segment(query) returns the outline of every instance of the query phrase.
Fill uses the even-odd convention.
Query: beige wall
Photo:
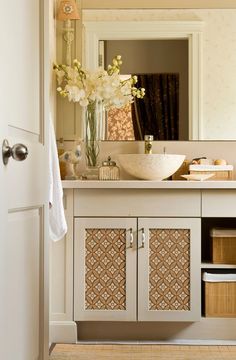
[[[56,124],[56,128],[57,138],[63,137],[65,139],[70,140],[77,139],[81,134],[81,120],[80,122],[81,114],[81,110],[79,106],[68,102],[68,100],[61,97],[57,94],[57,110],[56,115],[57,119]],[[82,11],[82,1],[76,1],[81,19],[76,21],[72,21],[72,25],[74,29],[74,40],[72,43],[72,59],[76,58],[81,60],[82,56],[82,20],[83,16]],[[56,42],[56,55],[55,62],[60,63],[65,63],[66,55],[66,49],[65,42],[63,39],[63,29],[64,23],[60,21],[57,21]],[[57,8],[60,1],[61,0],[55,0],[57,3]]]
[[[118,0],[120,1],[114,0],[83,0],[83,8],[91,9],[98,8],[96,9],[107,8],[109,9],[114,8],[134,8],[134,2],[135,4],[135,8],[235,8],[236,6],[235,0],[144,0]]]
[[[123,63],[121,69],[122,74],[160,73],[171,72],[178,72],[185,73],[188,68],[188,40],[148,40],[150,41],[142,40],[121,40],[123,41],[115,40],[105,41],[106,54],[105,59],[105,67],[111,62],[113,57],[118,54],[122,55],[122,59]]]
[[[223,141],[173,141],[153,141],[153,153],[163,153],[165,148],[166,153],[173,154],[184,154],[187,160],[191,161],[193,158],[206,157],[212,159],[225,159],[228,164],[232,164],[234,167],[234,180],[236,180],[236,159],[235,155],[236,151],[236,141],[231,141],[227,142]],[[108,155],[119,165],[118,154],[127,153],[144,153],[144,141],[113,141],[115,142],[107,141],[102,141],[100,148],[100,153],[99,157],[101,162],[106,160]],[[78,175],[80,175],[84,172],[85,166],[85,159],[82,159],[78,166]],[[74,142],[65,141],[65,150],[73,149],[75,145]],[[129,175],[125,174],[121,168],[121,179],[130,179]]]

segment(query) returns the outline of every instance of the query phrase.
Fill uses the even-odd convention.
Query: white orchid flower
[[[113,108],[119,108],[133,102],[135,97],[142,98],[145,94],[145,89],[141,88],[139,89],[134,86],[137,81],[137,76],[128,76],[120,75],[120,67],[122,63],[121,55],[117,55],[112,61],[112,65],[108,65],[107,71],[100,67],[93,71],[83,70],[80,63],[75,59],[73,62],[73,66],[61,65],[54,65],[58,82],[60,87],[57,89],[62,96],[67,97],[69,101],[78,102],[82,106],[86,106],[90,103],[97,101],[101,101],[106,109]]]

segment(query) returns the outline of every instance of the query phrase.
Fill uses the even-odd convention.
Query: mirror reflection
[[[107,117],[107,140],[144,140],[144,136],[150,134],[154,135],[154,140],[189,140],[188,113],[188,41],[180,39],[178,40],[126,40],[120,41],[114,40],[104,41],[104,52],[105,68],[110,63],[116,54],[122,54],[123,63],[121,69],[122,76],[134,74],[138,77],[138,87],[145,88],[145,95],[144,99],[135,99],[134,103],[121,109],[113,109],[108,112]]]
[[[137,87],[145,88],[145,95],[143,99],[135,98],[133,103],[128,105],[123,108],[115,109],[110,110],[107,115],[107,140],[144,140],[145,135],[153,134],[154,140],[188,140],[187,135],[188,124],[186,118],[184,123],[179,124],[179,73],[165,73],[163,74],[141,74],[137,75],[138,80]]]

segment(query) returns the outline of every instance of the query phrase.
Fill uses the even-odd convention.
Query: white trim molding
[[[83,55],[83,63],[85,67],[91,70],[97,68],[99,59],[99,40],[148,40],[171,39],[187,39],[189,43],[189,140],[199,140],[202,136],[202,34],[204,22],[199,20],[189,21],[173,21],[159,20],[157,21],[116,21],[111,22],[107,21],[84,21],[83,44],[84,44]]]
[[[77,326],[75,322],[73,321],[50,321],[50,342],[53,343],[76,343],[77,341]]]

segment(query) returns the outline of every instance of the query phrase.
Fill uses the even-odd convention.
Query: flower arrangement
[[[120,68],[122,64],[121,56],[118,55],[112,59],[112,65],[108,65],[107,70],[99,68],[94,71],[90,71],[84,70],[78,60],[73,60],[73,66],[61,65],[54,64],[54,68],[59,86],[57,90],[62,96],[73,102],[79,103],[81,107],[86,107],[85,126],[86,131],[85,138],[87,163],[88,167],[94,167],[98,165],[99,143],[99,126],[102,121],[97,109],[99,104],[103,106],[107,110],[114,108],[121,108],[126,105],[133,102],[135,97],[139,98],[143,98],[145,94],[145,89],[136,87],[137,80],[137,76],[133,75],[127,78],[123,78],[120,74]]]
[[[73,62],[73,66],[61,65],[54,64],[54,69],[56,73],[59,86],[56,90],[64,97],[68,97],[69,101],[77,102],[84,107],[95,101],[101,101],[105,109],[107,110],[113,107],[120,108],[133,101],[134,97],[143,98],[145,94],[145,88],[136,88],[137,76],[134,75],[127,79],[122,79],[120,75],[120,68],[122,64],[122,60],[120,55],[118,55],[112,59],[112,65],[108,65],[107,70],[100,68],[94,71],[89,71],[83,70],[81,65],[76,58]]]

